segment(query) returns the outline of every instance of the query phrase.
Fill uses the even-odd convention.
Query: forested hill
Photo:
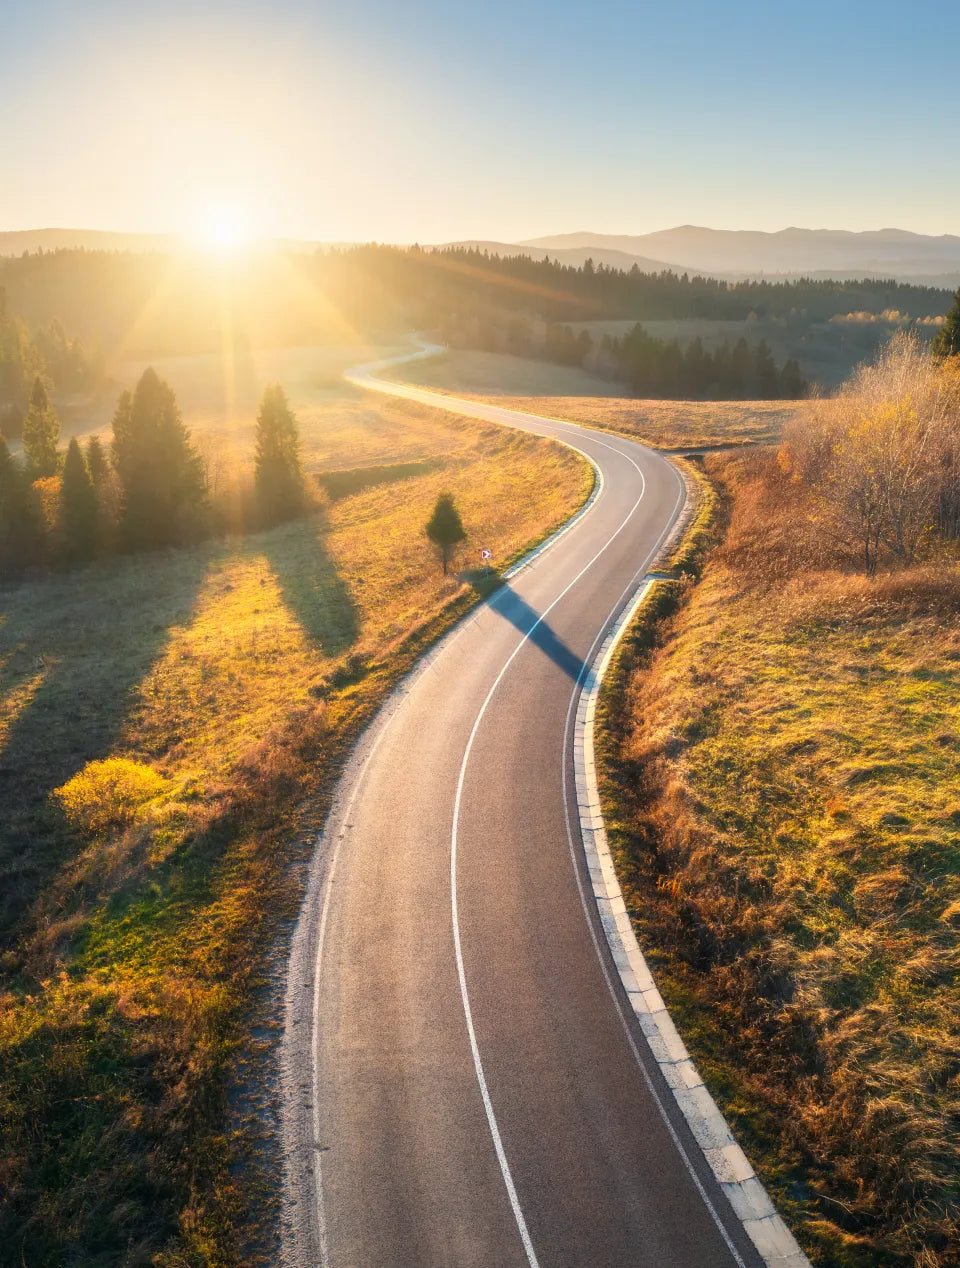
[[[522,256],[503,257],[465,248],[434,251],[370,246],[308,253],[265,252],[234,258],[64,250],[0,259],[0,286],[6,291],[10,310],[36,329],[58,319],[72,335],[113,355],[150,356],[213,350],[221,346],[225,335],[252,346],[294,344],[442,326],[452,319],[496,320],[517,316],[562,322],[608,319],[652,320],[685,318],[782,320],[809,323],[857,312],[879,314],[892,310],[920,320],[945,314],[951,302],[948,291],[893,282],[812,280],[733,282],[673,273],[648,274],[592,266],[572,267]]]
[[[523,307],[539,295],[543,317],[558,321],[601,319],[659,320],[693,318],[724,320],[802,315],[807,321],[822,321],[852,312],[880,313],[894,309],[916,318],[940,316],[950,307],[950,291],[887,280],[866,279],[845,281],[801,278],[782,281],[753,281],[731,282],[705,276],[667,271],[647,274],[635,268],[625,272],[589,262],[577,268],[548,259],[539,262],[523,256],[498,256],[470,250],[452,249],[435,253],[431,260],[434,272],[466,276],[489,296],[502,298],[504,290],[517,290],[513,305]]]

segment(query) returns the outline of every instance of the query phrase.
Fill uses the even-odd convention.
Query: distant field
[[[438,492],[453,491],[470,537],[467,560],[482,542],[504,563],[570,515],[587,495],[593,475],[583,461],[562,446],[433,412],[327,389],[310,357],[279,374],[300,412],[309,463],[352,468],[373,459],[428,456],[429,470],[333,500],[320,515],[266,533],[153,555],[121,559],[0,592],[0,1180],[0,1230],[6,1263],[83,1265],[248,1263],[249,1195],[237,1185],[250,1142],[241,1122],[231,1137],[227,1079],[243,1046],[251,993],[261,979],[263,953],[280,920],[295,912],[298,894],[290,863],[307,856],[349,743],[420,649],[473,600],[472,588],[442,574],[422,531]],[[249,446],[250,415],[227,422],[206,367],[159,364],[180,392],[192,427],[220,427]],[[243,399],[248,411],[260,389],[252,383]]]
[[[775,401],[693,402],[642,400],[615,395],[621,387],[574,369],[497,354],[459,351],[401,368],[403,380],[447,392],[488,400],[500,406],[578,422],[632,436],[652,446],[667,449],[765,442],[777,437],[786,423],[800,411],[809,408],[808,403]]]

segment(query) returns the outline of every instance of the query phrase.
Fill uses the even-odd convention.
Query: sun
[[[204,250],[222,254],[233,254],[250,247],[254,241],[254,235],[249,218],[240,206],[220,205],[207,208],[199,218],[197,228],[193,236],[197,246]]]

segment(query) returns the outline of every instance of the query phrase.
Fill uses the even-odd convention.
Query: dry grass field
[[[408,406],[396,406],[313,384],[314,404],[304,407],[306,388],[289,385],[300,414],[308,466],[351,466],[413,456],[429,458],[426,471],[330,501],[312,518],[245,538],[214,541],[187,550],[104,561],[81,571],[34,581],[0,594],[0,1133],[0,1225],[5,1263],[219,1265],[244,1262],[247,1198],[238,1178],[248,1141],[229,1132],[228,1087],[249,1027],[249,1008],[270,939],[298,905],[291,863],[304,857],[349,744],[420,649],[474,600],[472,587],[443,576],[422,531],[439,491],[454,492],[473,548],[482,541],[504,563],[550,531],[585,499],[593,478],[588,466],[564,447]],[[198,434],[199,404],[165,364]],[[250,432],[249,416],[226,434],[240,446]]]
[[[622,386],[599,379],[580,370],[491,353],[453,352],[403,368],[402,377],[407,381],[446,392],[490,400],[497,405],[571,421],[624,434],[661,449],[679,449],[767,442],[778,437],[788,422],[809,405],[805,402],[761,401],[693,402],[634,399],[617,395]]]
[[[960,677],[960,580],[955,567],[908,570],[870,580],[809,549],[803,508],[791,486],[752,459],[707,459],[731,511],[729,531],[651,654],[649,628],[627,652],[606,704],[607,799],[627,902],[665,997],[708,1083],[814,1263],[839,1268],[943,1268],[960,1262]]]

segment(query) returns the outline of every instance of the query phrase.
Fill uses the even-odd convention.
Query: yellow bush
[[[168,782],[149,765],[126,758],[109,758],[91,762],[52,794],[61,807],[72,826],[89,831],[99,831],[121,826],[133,820],[141,808],[166,790]]]
[[[43,523],[48,532],[54,531],[59,515],[62,482],[60,476],[52,476],[35,480],[32,487],[40,509]]]

